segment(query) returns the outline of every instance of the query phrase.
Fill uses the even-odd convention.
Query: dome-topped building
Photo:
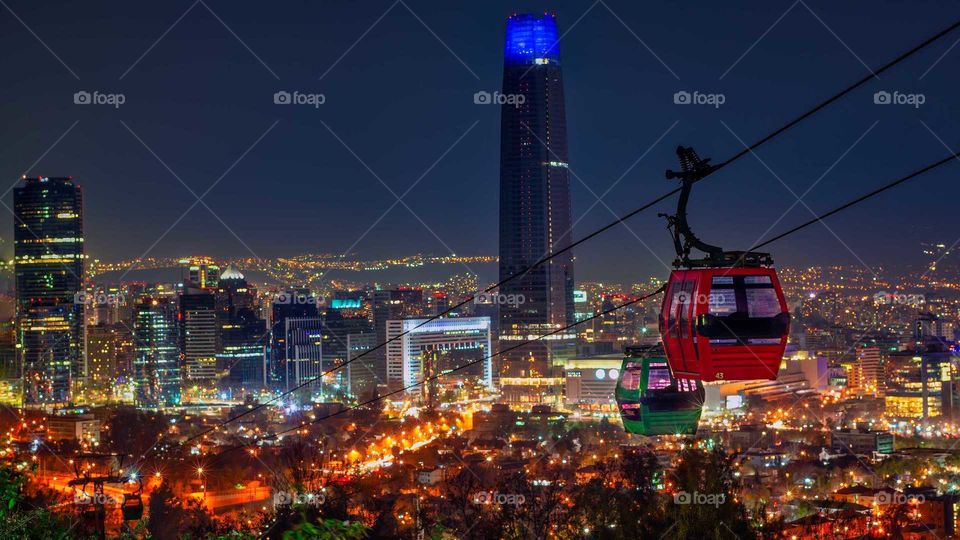
[[[223,271],[220,276],[220,280],[243,280],[246,278],[232,262]]]

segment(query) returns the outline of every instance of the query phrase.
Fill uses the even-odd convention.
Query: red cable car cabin
[[[666,355],[674,377],[696,378],[704,381],[729,380],[776,379],[787,341],[790,315],[775,269],[760,267],[730,267],[676,270],[671,273],[660,316],[660,331]]]

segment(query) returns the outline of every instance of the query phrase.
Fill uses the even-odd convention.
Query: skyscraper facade
[[[249,284],[242,273],[231,263],[220,276],[217,294],[217,305],[220,346],[218,357],[218,370],[228,373],[227,384],[252,389],[262,387],[266,384],[266,355],[268,336],[266,321],[259,316],[256,300],[256,289]]]
[[[212,290],[190,287],[186,287],[180,297],[179,328],[180,350],[183,358],[184,378],[190,381],[213,381],[218,377],[217,356],[219,351],[216,297]]]
[[[350,381],[353,365],[347,364],[349,353],[348,337],[352,335],[373,334],[373,328],[368,318],[363,316],[344,316],[339,309],[326,309],[322,316],[322,369],[324,373],[331,372],[327,377],[332,387],[327,389],[329,394],[343,396],[350,392]]]
[[[491,347],[490,320],[485,317],[454,317],[438,319],[430,322],[426,319],[387,320],[387,340],[394,340],[386,345],[387,357],[387,383],[391,389],[403,388],[408,395],[422,394],[430,386],[421,384],[430,378],[446,372],[445,383],[477,383],[491,389],[493,385],[493,369],[489,351]]]
[[[101,323],[87,327],[88,388],[100,390],[105,395],[110,396],[120,377],[129,375],[133,356],[133,337],[130,329],[125,323],[108,324]]]
[[[145,296],[138,299],[134,309],[134,339],[135,345],[134,366],[134,382],[136,386],[136,400],[139,405],[145,407],[156,407],[168,405],[179,405],[181,401],[181,370],[179,348],[178,306],[175,298],[168,296]]]
[[[289,317],[284,320],[285,350],[283,372],[283,380],[284,390],[289,390],[309,382],[309,389],[319,389],[323,392],[321,377],[323,372],[322,361],[323,336],[324,332],[322,317]],[[309,391],[305,390],[300,394],[309,397]]]
[[[360,334],[348,334],[347,339],[347,348],[349,377],[350,393],[362,402],[371,399],[381,388],[386,389],[386,367],[385,362],[378,362],[375,356],[367,352],[377,345],[376,334],[371,332]]]
[[[573,322],[573,255],[566,252],[527,272],[528,268],[544,257],[570,245],[572,222],[564,96],[556,20],[554,15],[516,14],[507,19],[502,93],[508,98],[501,109],[500,224],[499,274],[501,280],[519,274],[523,275],[501,286],[500,292],[524,301],[499,306],[499,330],[500,350],[505,350],[527,340],[562,328]],[[502,396],[506,401],[534,403],[558,403],[562,390],[561,364],[575,353],[575,334],[572,329],[503,353],[500,357],[500,379]]]
[[[268,371],[270,384],[286,389],[288,381],[287,356],[289,349],[287,341],[288,336],[286,322],[287,318],[314,318],[319,320],[319,311],[317,303],[317,297],[307,288],[285,290],[274,295],[271,305],[271,339]]]
[[[14,189],[14,248],[16,283],[17,339],[20,350],[20,360],[24,381],[24,405],[47,405],[69,402],[73,384],[87,376],[84,361],[84,305],[81,294],[84,274],[84,246],[82,190],[71,178],[23,177],[24,184]]]

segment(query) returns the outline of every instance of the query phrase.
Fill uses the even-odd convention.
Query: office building
[[[885,431],[863,429],[831,430],[831,450],[835,453],[850,453],[870,456],[874,453],[892,454],[894,450],[894,435]]]
[[[157,407],[173,405],[179,405],[181,400],[181,368],[179,350],[179,342],[178,305],[175,297],[158,295],[159,296],[143,296],[137,300],[134,310],[134,382],[136,386],[135,395],[136,402],[142,407]]]
[[[322,368],[324,372],[335,370],[329,376],[329,383],[334,385],[332,390],[344,397],[350,391],[351,384],[350,380],[353,370],[353,364],[347,364],[349,353],[348,336],[353,335],[373,334],[373,328],[368,319],[362,316],[344,316],[341,310],[330,308],[322,316],[323,329],[322,348]]]
[[[565,392],[565,402],[568,406],[584,410],[614,412],[619,411],[614,397],[620,370],[624,355],[620,353],[571,359],[567,362],[564,370],[566,391]]]
[[[226,382],[231,385],[251,389],[266,386],[266,368],[268,336],[266,321],[258,315],[256,304],[256,289],[250,286],[242,273],[231,263],[221,274],[217,291],[217,306],[220,348],[217,358],[218,370],[228,374]]]
[[[425,319],[387,320],[387,340],[400,336],[386,345],[386,381],[391,390],[406,388],[406,394],[426,394],[431,386],[416,384],[436,375],[449,373],[439,382],[444,385],[483,385],[488,389],[493,390],[493,368],[490,356],[491,350],[490,320],[485,317],[458,317],[437,319],[429,322]]]
[[[22,406],[22,398],[23,380],[16,346],[17,342],[17,337],[15,319],[0,321],[0,404],[16,407]]]
[[[286,322],[287,318],[319,318],[319,313],[317,297],[308,289],[300,288],[281,291],[275,294],[271,302],[271,341],[268,371],[269,378],[268,383],[285,388],[287,383],[286,356],[288,352]]]
[[[51,441],[74,441],[91,444],[99,444],[101,432],[101,421],[92,414],[69,414],[67,415],[51,415],[47,421],[47,439]]]
[[[378,343],[374,332],[361,334],[348,334],[347,339],[347,350],[350,372],[349,376],[350,386],[350,393],[361,401],[371,399],[374,394],[379,392],[381,394],[386,391],[386,361],[370,352]]]
[[[117,382],[118,377],[128,376],[131,374],[134,351],[133,344],[133,335],[129,327],[121,323],[114,324],[98,324],[87,327],[88,382],[91,388],[110,391]]]
[[[952,390],[954,384],[958,381],[954,353],[947,350],[923,352],[914,354],[892,354],[886,365],[886,388],[884,394],[886,414],[893,417],[927,419],[941,416],[944,412],[943,407],[945,399],[948,403],[952,401],[952,392],[943,393],[945,389]]]
[[[217,355],[219,351],[216,300],[213,290],[187,287],[179,297],[179,312],[178,321],[180,325],[179,334],[181,355],[182,355],[185,380],[193,382],[207,382],[216,380],[218,376],[217,363]]]
[[[324,371],[322,364],[323,331],[323,320],[319,317],[286,317],[284,321],[284,348],[281,383],[286,391],[306,384],[307,388],[298,394],[309,398],[312,389],[318,389],[323,392],[320,377]]]
[[[865,348],[857,348],[855,360],[846,365],[847,371],[847,387],[851,390],[870,395],[879,395],[881,386],[881,350],[875,346]]]
[[[507,19],[502,94],[524,97],[501,107],[499,278],[503,280],[522,273],[546,255],[560,251],[570,245],[572,226],[564,96],[558,32],[555,16],[550,14],[516,14]],[[499,293],[524,299],[522,303],[500,306],[500,349],[504,350],[530,339],[565,327],[574,321],[573,286],[573,253],[567,251],[502,286]],[[507,352],[500,356],[501,393],[506,401],[527,403],[558,402],[562,393],[563,379],[560,365],[575,354],[575,332],[570,330]]]
[[[24,404],[28,406],[63,404],[69,402],[73,383],[82,381],[86,374],[83,351],[84,343],[84,303],[80,300],[84,274],[84,245],[82,189],[70,178],[24,177],[22,185],[14,189],[14,252],[16,295],[17,338],[24,381]]]
[[[371,291],[371,304],[372,318],[375,332],[380,343],[386,340],[386,329],[387,321],[416,317],[423,315],[423,291],[419,289],[387,289]]]
[[[397,289],[377,289],[370,292],[371,317],[376,337],[376,345],[385,343],[387,339],[387,321],[418,317],[424,315],[424,308],[423,291],[419,289],[405,288]],[[376,366],[376,372],[378,376],[382,375],[379,384],[386,384],[387,366],[387,351],[385,346],[373,350],[363,358],[368,364]]]
[[[210,257],[192,257],[180,260],[182,282],[187,286],[199,288],[217,288],[220,277],[220,268]]]

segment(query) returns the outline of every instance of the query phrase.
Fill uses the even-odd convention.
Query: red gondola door
[[[704,293],[698,295],[697,316],[698,349],[701,360],[700,378],[705,381],[726,380],[776,379],[786,344],[789,326],[789,314],[783,293],[775,272],[772,268],[755,268],[725,268],[705,269],[700,271],[698,289]]]
[[[696,296],[696,281],[694,272],[683,270],[672,271],[661,315],[661,334],[665,349],[674,377],[699,377],[700,367],[699,355],[694,340],[696,333],[696,320],[694,312]]]

